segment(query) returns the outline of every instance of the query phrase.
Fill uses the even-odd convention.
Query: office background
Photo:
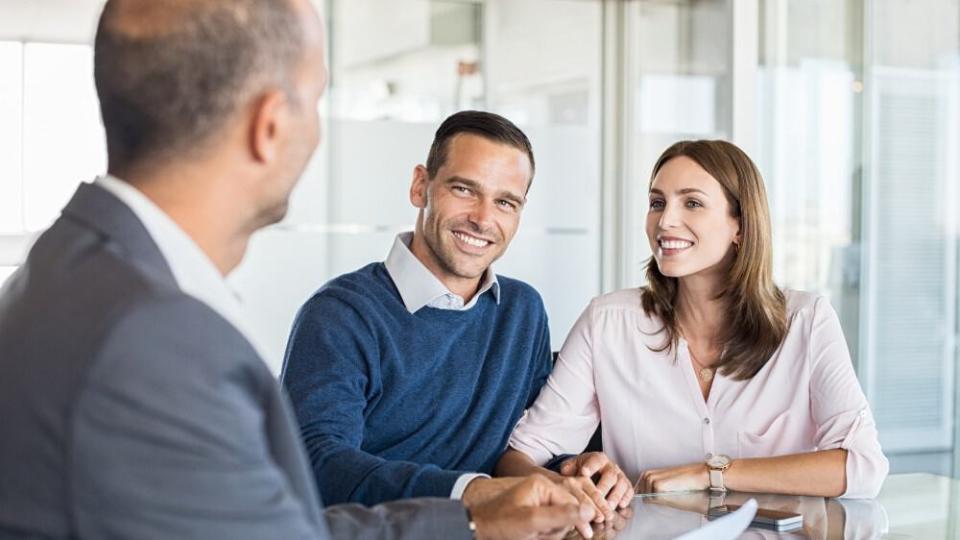
[[[278,371],[290,325],[299,305],[327,279],[385,256],[396,233],[411,228],[416,213],[406,197],[413,165],[424,161],[434,128],[450,113],[467,108],[491,110],[513,119],[531,136],[539,166],[518,235],[496,271],[531,282],[544,296],[556,349],[589,299],[603,292],[643,284],[643,264],[650,253],[643,230],[648,174],[659,152],[678,138],[724,138],[736,142],[755,158],[767,182],[773,215],[776,280],[782,285],[826,294],[840,314],[860,380],[874,409],[893,472],[927,471],[960,477],[960,432],[957,428],[958,251],[960,208],[960,0],[315,0],[328,19],[331,85],[322,106],[324,141],[294,194],[288,219],[256,235],[243,265],[231,276],[273,371]],[[16,269],[34,237],[51,222],[79,182],[90,180],[105,170],[106,156],[93,85],[91,40],[102,0],[0,0],[0,283]]]

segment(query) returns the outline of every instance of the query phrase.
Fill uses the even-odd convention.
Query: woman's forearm
[[[847,451],[842,448],[808,453],[766,458],[734,459],[724,474],[724,483],[727,489],[738,491],[833,497],[838,497],[846,492],[846,463]]]

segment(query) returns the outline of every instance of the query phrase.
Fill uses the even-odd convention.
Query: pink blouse
[[[664,340],[659,320],[644,315],[638,289],[627,289],[595,298],[578,320],[564,344],[552,374],[537,399],[518,424],[508,444],[542,464],[555,455],[580,452],[602,420],[604,451],[635,481],[644,470],[701,462],[710,454],[724,454],[734,458],[767,457],[839,448],[846,449],[847,497],[875,497],[890,469],[879,443],[875,420],[854,372],[838,318],[827,298],[798,291],[786,291],[789,330],[779,349],[753,378],[741,382],[717,373],[705,403],[683,338],[675,353],[652,351],[649,346],[660,348]]]

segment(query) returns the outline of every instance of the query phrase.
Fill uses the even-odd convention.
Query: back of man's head
[[[297,11],[290,0],[109,0],[103,10],[95,41],[95,79],[106,135],[110,172],[202,156],[236,112],[267,87],[281,87],[293,102],[297,95],[291,90],[293,77],[302,56],[303,30]]]

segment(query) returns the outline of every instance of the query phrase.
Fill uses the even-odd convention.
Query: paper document
[[[674,540],[733,540],[737,538],[745,531],[752,521],[757,511],[757,503],[755,499],[750,499],[738,510],[721,518],[712,521],[700,528],[689,532]]]

